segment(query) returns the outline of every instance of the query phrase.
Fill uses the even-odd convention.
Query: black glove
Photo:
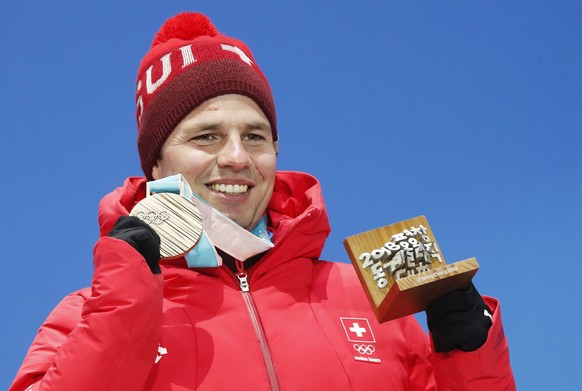
[[[492,323],[491,311],[475,288],[472,282],[467,289],[454,291],[445,295],[431,303],[426,310],[428,328],[431,332],[436,352],[448,352],[456,348],[468,352],[478,349],[486,342],[488,333]]]
[[[108,236],[125,241],[137,250],[145,259],[152,273],[156,274],[160,274],[161,270],[159,266],[160,252],[160,238],[156,232],[146,223],[134,216],[121,216],[116,222]]]

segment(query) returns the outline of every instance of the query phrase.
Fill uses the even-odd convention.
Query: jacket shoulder
[[[91,288],[84,288],[71,293],[63,298],[55,308],[51,312],[41,327],[41,332],[43,328],[54,326],[57,327],[60,331],[71,330],[74,328],[81,318],[81,314],[84,303],[86,302],[91,295]]]

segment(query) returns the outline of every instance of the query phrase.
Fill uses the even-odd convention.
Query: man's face
[[[256,103],[245,95],[224,95],[208,100],[189,113],[178,125],[170,135],[162,147],[160,156],[152,172],[153,179],[158,179],[179,173],[183,175],[196,194],[247,230],[254,228],[266,209],[274,187],[276,164],[276,153],[269,121]]]

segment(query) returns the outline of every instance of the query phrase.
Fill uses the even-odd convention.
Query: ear
[[[152,168],[152,176],[154,180],[157,180],[163,178],[162,171],[160,163],[160,159],[159,158],[156,162],[156,163]]]

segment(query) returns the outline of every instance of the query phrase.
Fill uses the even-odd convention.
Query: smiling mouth
[[[224,185],[226,184],[209,184],[211,185],[207,185],[209,189],[222,193],[233,195],[238,195],[246,193],[249,189],[249,185],[240,185],[236,184],[234,185],[230,184]]]

